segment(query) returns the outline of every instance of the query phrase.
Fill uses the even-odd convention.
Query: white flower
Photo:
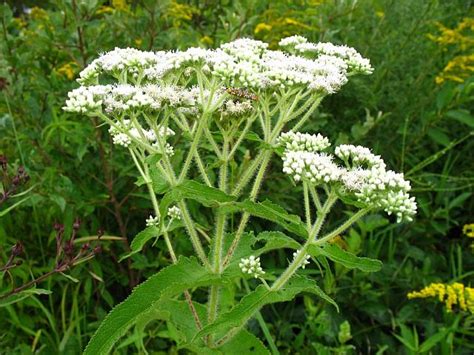
[[[336,147],[335,150],[335,155],[346,162],[350,166],[354,167],[366,165],[367,167],[372,168],[372,167],[385,169],[386,166],[382,158],[378,155],[374,155],[368,148],[361,146],[347,145],[343,144]]]
[[[284,47],[293,47],[299,44],[306,43],[308,40],[304,37],[297,35],[293,35],[295,36],[286,37],[280,40],[279,42],[279,46]]]
[[[306,254],[298,267],[300,267],[303,269],[305,269],[306,265],[308,265],[310,262],[310,257],[312,257],[308,254]],[[301,250],[298,250],[293,253],[293,260],[294,260],[298,257],[301,252]]]
[[[239,264],[240,269],[241,267],[242,272],[251,275],[255,278],[257,278],[262,277],[265,273],[262,268],[260,262],[260,258],[252,255],[248,257],[250,258],[242,258],[240,263]]]
[[[331,43],[318,43],[302,42],[295,45],[295,50],[300,53],[314,53],[318,55],[325,55],[337,57],[343,59],[348,66],[350,72],[355,72],[365,74],[371,74],[373,70],[369,60],[363,57],[353,48],[344,45],[342,46],[335,45]]]
[[[286,151],[283,157],[283,172],[292,176],[295,181],[299,181],[303,179],[311,183],[315,184],[330,183],[339,181],[341,174],[344,171],[333,162],[332,156],[328,155],[305,151]]]
[[[149,227],[154,227],[159,226],[159,217],[150,215],[149,218],[146,219],[146,226]]]
[[[284,146],[287,151],[298,151],[319,152],[324,150],[330,146],[329,140],[325,137],[318,133],[317,135],[305,133],[289,131],[289,132],[282,133],[278,139],[278,143]]]
[[[254,108],[249,100],[241,101],[227,100],[224,104],[221,108],[221,109],[223,116],[241,116],[249,112]]]
[[[168,208],[168,210],[167,215],[172,219],[180,220],[181,218],[181,211],[179,207],[175,206]]]
[[[92,113],[96,111],[101,109],[104,98],[110,90],[110,86],[100,86],[82,87],[82,86],[78,88],[73,90],[68,93],[68,100],[66,100],[66,104],[63,108],[64,110],[69,112],[84,113]]]
[[[398,222],[411,221],[416,213],[417,207],[415,199],[408,194],[411,189],[409,181],[405,180],[403,174],[386,169],[386,165],[380,156],[374,155],[367,147],[348,145],[341,145],[335,148],[335,155],[345,163],[345,168],[338,166],[334,161],[334,156],[330,154],[317,152],[323,149],[328,149],[329,141],[321,135],[316,136],[297,132],[289,132],[281,135],[279,142],[284,145],[285,149],[283,156],[283,172],[292,176],[295,181],[303,180],[314,185],[331,184],[342,194],[353,197],[359,203],[375,210],[384,210],[388,215],[395,214]]]

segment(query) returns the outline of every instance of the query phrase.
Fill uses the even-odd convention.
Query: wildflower
[[[310,262],[310,256],[308,253],[301,262],[300,267],[303,269],[305,269],[306,265],[308,265]],[[293,253],[293,260],[295,260],[301,252],[301,250],[298,250]]]
[[[386,165],[380,156],[373,154],[367,147],[348,145],[341,145],[335,148],[334,154],[317,152],[330,146],[329,140],[320,135],[312,135],[295,132],[289,132],[280,135],[279,142],[285,146],[283,157],[283,172],[292,176],[296,182],[303,180],[314,185],[331,184],[338,189],[342,195],[355,197],[359,203],[364,205],[368,208],[383,210],[389,215],[395,215],[398,222],[411,221],[417,210],[416,199],[408,194],[411,189],[410,183],[404,179],[404,175],[386,169]],[[344,162],[345,167],[339,166],[335,161],[336,156]]]
[[[278,140],[278,143],[284,146],[286,150],[295,151],[300,151],[319,152],[324,150],[330,146],[328,138],[324,137],[320,134],[314,135],[306,133],[297,132],[289,131],[281,134]]]
[[[259,34],[261,32],[268,32],[272,30],[272,26],[268,24],[264,23],[258,23],[254,30],[254,34]]]
[[[378,168],[385,168],[385,164],[380,156],[371,153],[370,149],[362,146],[346,145],[340,145],[335,148],[335,155],[337,156],[345,162],[347,166],[359,166],[366,165],[371,168],[373,167]]]
[[[463,234],[470,238],[474,238],[474,223],[472,224],[467,224],[463,226]]]
[[[419,291],[414,291],[407,294],[408,299],[421,298],[437,297],[439,301],[444,303],[447,311],[449,312],[453,312],[453,306],[458,306],[461,311],[468,311],[472,314],[474,314],[474,288],[467,287],[460,283],[447,284],[439,283],[433,283]]]
[[[167,213],[170,218],[173,219],[180,220],[181,218],[181,211],[179,207],[175,206],[169,208]]]
[[[70,62],[63,65],[57,69],[57,72],[62,75],[66,77],[67,79],[72,80],[75,74],[75,72],[74,67],[77,66],[75,62]]]
[[[328,155],[305,151],[287,151],[283,157],[283,172],[293,176],[295,181],[299,181],[303,179],[315,184],[335,182],[339,181],[342,171],[333,161],[332,156]]]
[[[242,272],[251,275],[255,278],[257,278],[262,277],[265,273],[262,268],[260,264],[260,258],[252,255],[248,257],[250,258],[242,258],[240,263],[239,264],[240,269],[241,267]]]
[[[146,219],[146,226],[149,227],[155,227],[159,225],[159,218],[158,216],[154,216],[150,215],[149,218]]]

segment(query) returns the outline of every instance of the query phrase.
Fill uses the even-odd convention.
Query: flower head
[[[240,263],[239,264],[240,269],[241,267],[242,272],[251,275],[255,278],[257,278],[262,277],[265,273],[262,268],[260,264],[260,258],[252,255],[248,257],[250,258],[242,258]]]

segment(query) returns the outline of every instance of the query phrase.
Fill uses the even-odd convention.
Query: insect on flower
[[[255,94],[243,89],[237,88],[226,88],[226,92],[229,94],[237,97],[246,99],[254,101],[258,101],[259,99],[258,95]]]

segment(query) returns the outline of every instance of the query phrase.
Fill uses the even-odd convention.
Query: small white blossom
[[[257,278],[262,277],[265,273],[262,268],[260,262],[260,258],[252,255],[248,257],[250,258],[242,258],[240,263],[239,264],[240,269],[241,267],[242,272],[251,275],[255,278]]]
[[[348,164],[352,163],[353,167],[365,165],[370,168],[380,168],[385,169],[385,164],[382,158],[378,155],[374,155],[368,148],[361,146],[347,145],[343,144],[336,147],[335,150],[335,155],[346,162]]]
[[[149,227],[154,227],[159,226],[159,217],[150,215],[149,218],[146,219],[146,226]]]
[[[305,133],[289,131],[281,134],[278,140],[278,143],[284,146],[286,150],[291,151],[298,151],[319,152],[324,150],[330,146],[329,140],[325,137],[318,133],[317,135]]]
[[[371,74],[373,70],[369,60],[363,57],[353,48],[343,45],[341,46],[330,43],[318,43],[302,42],[294,46],[295,50],[300,53],[314,53],[317,55],[325,55],[337,57],[343,59],[346,63],[350,72],[355,72],[365,74]]]
[[[110,89],[110,86],[92,86],[90,87],[80,87],[69,92],[68,95],[68,100],[66,100],[66,104],[63,108],[64,110],[69,112],[84,113],[93,113],[93,112],[101,109],[104,97]]]
[[[328,155],[305,151],[286,151],[283,157],[283,172],[292,176],[295,181],[299,181],[303,179],[314,184],[330,183],[339,181],[341,174],[344,171],[333,162],[332,156]]]
[[[253,109],[253,107],[250,101],[246,100],[241,102],[232,100],[227,100],[224,104],[221,109],[223,116],[241,116],[249,112]]]
[[[179,207],[175,206],[168,208],[168,210],[167,215],[172,219],[180,220],[181,218],[181,211]]]
[[[284,47],[293,47],[299,44],[305,43],[308,41],[305,37],[297,35],[292,36],[288,37],[287,37],[280,40],[279,42],[279,46]]]
[[[303,269],[305,269],[306,265],[308,265],[310,262],[310,257],[312,257],[308,254],[306,254],[301,262],[299,266],[300,267]],[[301,252],[301,250],[298,250],[293,253],[293,260],[294,260],[298,257]]]

